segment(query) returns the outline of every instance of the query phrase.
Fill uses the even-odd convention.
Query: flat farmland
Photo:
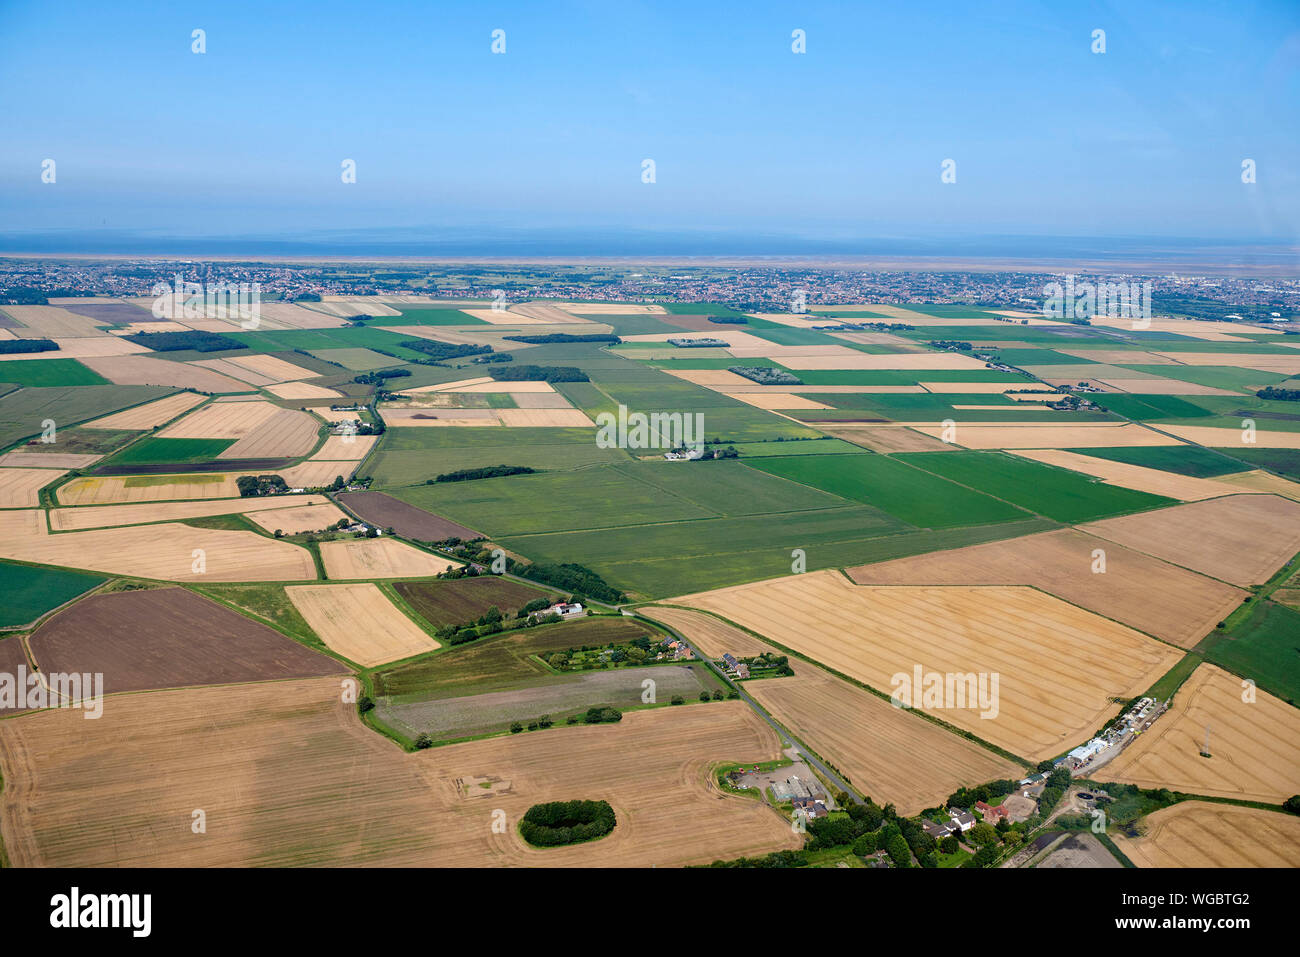
[[[125,355],[96,358],[87,358],[81,361],[98,374],[115,383],[126,385],[164,386],[194,389],[216,394],[249,392],[250,386],[243,381],[195,365],[157,358],[146,355]]]
[[[429,577],[458,566],[462,563],[442,558],[388,538],[363,539],[343,540],[320,543],[320,552],[328,577],[332,579],[351,579]]]
[[[82,477],[74,479],[56,490],[55,496],[62,505],[71,506],[100,505],[224,498],[239,497],[235,474],[197,473],[153,476],[124,476]]]
[[[367,456],[376,442],[376,436],[346,435],[329,435],[317,452],[313,454],[312,460],[337,461],[359,461]]]
[[[1170,446],[1179,444],[1178,440],[1135,424],[1045,424],[1029,422],[1001,424],[988,424],[959,422],[955,434],[955,444],[971,449],[1078,448],[1137,446]],[[937,439],[942,439],[944,428],[941,424],[929,425],[917,423],[913,428]]]
[[[7,785],[0,799],[0,834],[14,866],[627,866],[677,866],[795,847],[803,843],[786,822],[751,800],[723,795],[708,780],[710,768],[724,762],[758,762],[779,756],[776,733],[738,702],[631,713],[616,725],[565,728],[405,754],[359,723],[354,706],[342,703],[337,678],[124,696],[93,723],[72,710],[51,711],[0,722],[0,767]],[[528,847],[512,826],[530,805],[579,796],[610,801],[619,824],[607,838],[587,844],[545,849]],[[194,807],[204,807],[222,826],[200,837],[190,833],[190,815]],[[506,834],[494,834],[489,824],[499,807],[512,825]],[[668,840],[686,818],[691,824],[687,838]],[[475,786],[483,779],[498,782],[489,790]]]
[[[331,502],[320,504],[254,511],[243,513],[255,524],[269,532],[281,531],[289,535],[310,532],[320,532],[348,517],[336,506]]]
[[[830,456],[797,456],[785,458],[765,458],[753,464],[754,468],[855,501],[875,506],[914,526],[936,528],[983,524],[1029,518],[1028,513],[1004,501],[1000,501],[973,488],[963,487],[922,469],[912,467],[901,460],[882,455],[853,454]]]
[[[966,739],[806,663],[792,677],[746,682],[746,691],[802,741],[850,777],[852,784],[878,804],[895,803],[899,814],[906,817],[940,804],[960,786],[972,786],[992,780],[1022,777],[1023,768]]]
[[[16,681],[19,666],[31,670],[20,637],[10,637],[0,641],[0,675],[12,675]],[[0,718],[30,710],[25,707],[12,707],[7,704],[0,704]]]
[[[991,494],[1056,521],[1077,522],[1171,504],[1173,499],[1096,482],[1077,473],[1000,453],[961,451],[941,454],[921,453],[900,455],[905,462],[960,484],[987,491]]]
[[[1184,801],[1149,815],[1145,820],[1145,833],[1134,839],[1117,833],[1112,837],[1123,853],[1138,867],[1174,868],[1293,868],[1300,857],[1300,819],[1293,815],[1258,809],[1196,801]]]
[[[67,473],[65,469],[14,468],[0,467],[0,508],[26,508],[37,507],[40,503],[39,490]]]
[[[1023,587],[954,587],[856,586],[838,572],[820,571],[677,598],[671,603],[712,611],[884,693],[891,693],[896,674],[911,676],[917,665],[925,672],[999,675],[999,703],[996,716],[981,718],[979,707],[952,707],[936,712],[941,719],[1032,761],[1052,756],[1083,740],[1119,709],[1113,700],[1137,696],[1183,656],[1180,651],[1042,593]]]
[[[1043,464],[1068,469],[1098,478],[1106,483],[1180,501],[1196,501],[1234,493],[1232,487],[1213,480],[1197,478],[1063,450],[1020,450],[1017,455]]]
[[[198,528],[176,523],[157,524],[92,530],[0,541],[0,557],[31,562],[170,581],[280,581],[316,579],[316,570],[310,553],[305,549],[251,532]]]
[[[1263,691],[1255,690],[1255,701],[1243,702],[1243,680],[1210,664],[1201,664],[1176,693],[1170,710],[1117,757],[1093,773],[1098,780],[1138,784],[1142,788],[1166,788],[1187,793],[1279,804],[1300,791],[1300,710]],[[1200,755],[1208,737],[1210,757]]]
[[[0,590],[6,598],[0,608],[0,628],[26,625],[51,610],[102,584],[106,578],[58,569],[37,567],[0,562]],[[5,670],[0,660],[0,673]]]
[[[344,674],[348,671],[342,664],[230,609],[182,588],[161,588],[90,596],[44,622],[29,638],[33,658],[44,673],[103,673],[106,694],[134,691]],[[104,711],[110,711],[117,702],[107,703]]]
[[[1082,531],[1242,587],[1264,582],[1286,561],[1300,551],[1300,504],[1274,495],[1244,494],[1185,504],[1142,514],[1105,520],[1082,526]]]
[[[1086,456],[1199,478],[1212,478],[1249,470],[1250,466],[1220,453],[1196,446],[1179,445],[1175,446],[1102,449],[1090,449],[1085,452]]]
[[[164,438],[213,438],[240,439],[252,433],[274,416],[283,411],[272,403],[260,400],[243,402],[212,403],[200,408],[159,432],[158,436]]]
[[[443,472],[501,464],[523,465],[539,469],[566,470],[597,464],[629,461],[629,453],[623,450],[598,448],[592,429],[514,429],[504,432],[499,428],[464,428],[448,430],[392,427],[387,430],[369,471],[374,475],[376,488],[418,484]]]
[[[475,620],[495,606],[509,617],[525,604],[537,598],[552,597],[552,593],[507,579],[490,575],[440,581],[396,582],[393,587],[423,618],[436,628],[451,624],[462,624]]]
[[[25,439],[41,435],[43,421],[50,418],[63,430],[86,420],[98,418],[167,394],[170,390],[144,386],[105,385],[68,387],[24,388],[0,396],[0,449]]]
[[[382,698],[375,703],[378,717],[412,738],[424,733],[436,740],[449,740],[505,731],[513,721],[526,722],[549,714],[557,723],[568,715],[581,713],[594,706],[611,706],[622,710],[643,706],[644,681],[653,681],[659,704],[664,705],[676,694],[694,703],[701,691],[712,691],[721,687],[705,664],[697,662],[692,664],[670,664],[556,675],[530,682],[527,686],[500,691],[476,693],[470,696],[420,700],[410,697],[399,700]],[[709,707],[717,701],[700,706]]]
[[[373,676],[376,694],[402,697],[417,696],[423,699],[463,696],[482,691],[492,691],[525,686],[535,680],[550,680],[556,673],[534,657],[572,648],[627,642],[639,636],[655,634],[643,624],[631,619],[600,617],[559,623],[485,638],[448,649],[440,654],[377,672]]]
[[[318,421],[307,413],[290,409],[279,409],[250,432],[237,440],[216,457],[223,459],[293,458],[310,453],[317,443],[320,427]],[[247,407],[259,405],[254,402],[241,403],[228,403],[230,407]]]
[[[697,651],[714,659],[720,658],[725,652],[737,657],[756,656],[774,650],[772,646],[737,628],[711,615],[686,609],[659,605],[638,608],[638,612],[653,620],[669,626],[679,632]]]
[[[866,585],[1029,585],[1081,607],[1185,648],[1191,648],[1247,597],[1246,591],[1071,528],[1004,541],[970,546],[846,569],[853,581]],[[1095,573],[1096,549],[1104,551],[1105,572]]]
[[[320,495],[289,495],[270,497],[256,497],[157,503],[117,505],[51,509],[48,514],[51,528],[55,531],[74,531],[87,529],[168,521],[174,521],[228,514],[250,514],[264,511],[325,505],[330,500]]]
[[[105,430],[135,430],[144,431],[166,423],[206,400],[206,397],[192,392],[184,391],[87,423],[86,428]]]
[[[384,529],[391,528],[404,538],[429,542],[442,541],[453,537],[469,540],[481,537],[481,533],[443,518],[383,493],[366,491],[346,494],[339,497],[342,504],[364,520]]]
[[[292,586],[285,588],[286,594],[308,623],[331,650],[364,667],[370,667],[433,650],[441,646],[404,614],[372,583]]]

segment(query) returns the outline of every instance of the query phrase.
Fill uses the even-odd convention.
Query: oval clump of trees
[[[525,814],[520,824],[520,833],[529,844],[541,847],[550,847],[580,843],[604,837],[612,831],[616,824],[614,811],[607,801],[575,800],[544,803],[532,806]]]

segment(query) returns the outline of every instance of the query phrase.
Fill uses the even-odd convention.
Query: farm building
[[[583,605],[579,603],[558,603],[547,608],[546,611],[549,614],[555,614],[565,619],[579,618],[586,616],[586,611]]]

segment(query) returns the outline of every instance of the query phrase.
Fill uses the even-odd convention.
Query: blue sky
[[[699,2],[363,3],[61,3],[0,1],[0,230],[151,230],[182,235],[305,234],[336,230],[470,227],[707,230],[813,237],[1043,235],[1198,237],[1295,241],[1300,233],[1300,3],[703,3]],[[1256,160],[1258,183],[1241,183],[1242,159]],[[191,30],[206,30],[207,53],[191,53]],[[791,53],[791,31],[806,30],[807,54]],[[506,30],[506,54],[491,54],[491,31]],[[357,162],[357,183],[339,181],[343,159]],[[41,162],[56,160],[57,183],[40,182]],[[656,162],[657,183],[640,182],[645,157]],[[956,160],[956,184],[939,179],[944,159]],[[1106,53],[1091,53],[1093,29],[1106,31]]]

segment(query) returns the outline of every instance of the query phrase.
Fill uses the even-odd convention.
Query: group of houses
[[[1097,759],[1104,756],[1108,760],[1148,729],[1164,712],[1168,706],[1150,697],[1142,697],[1102,734],[1071,750],[1062,761],[1075,775],[1099,763]]]
[[[748,664],[738,661],[734,656],[729,653],[724,653],[721,660],[721,663],[728,677],[739,680],[750,678],[750,673]]]

